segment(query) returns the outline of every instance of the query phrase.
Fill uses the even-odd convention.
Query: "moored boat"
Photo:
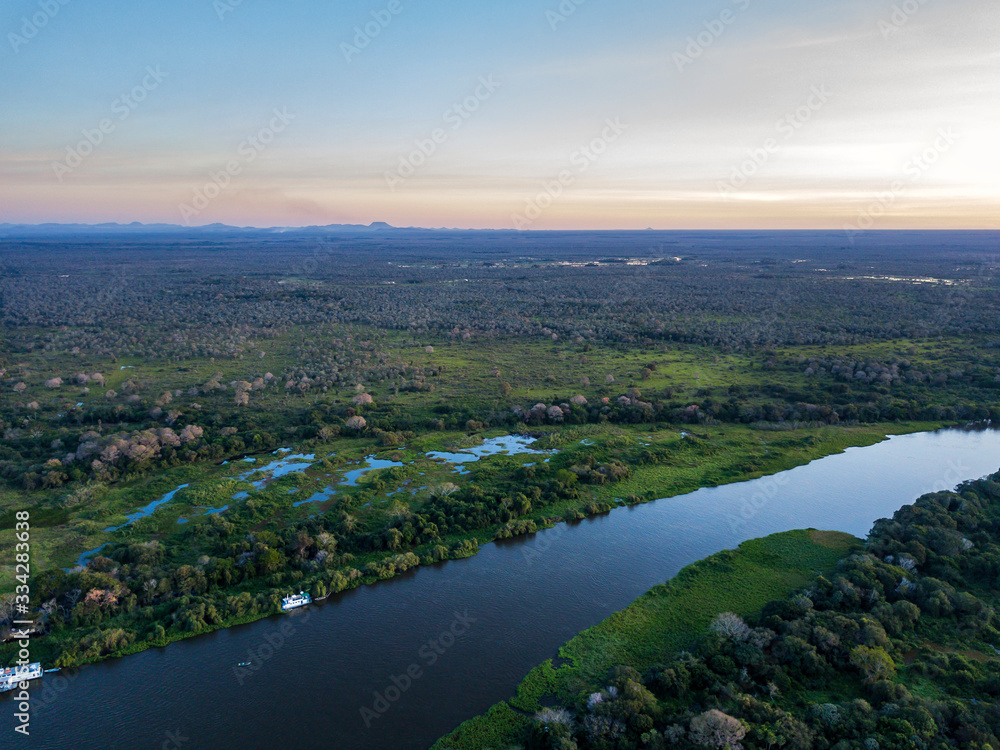
[[[43,671],[40,663],[33,663],[23,667],[13,667],[0,669],[0,692],[6,692],[11,691],[17,688],[20,682],[38,679],[42,677]]]
[[[289,596],[284,598],[281,606],[282,610],[287,611],[306,606],[312,603],[312,597],[308,594],[304,592],[299,592],[299,594]]]

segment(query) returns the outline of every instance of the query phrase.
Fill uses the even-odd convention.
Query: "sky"
[[[542,229],[1000,228],[1000,4],[993,0],[503,0],[158,0],[7,0],[0,8],[0,222],[147,222],[287,226],[384,221],[397,226]]]

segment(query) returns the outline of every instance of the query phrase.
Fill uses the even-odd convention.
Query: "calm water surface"
[[[527,539],[487,545],[475,558],[418,569],[398,579],[340,595],[310,609],[215,633],[111,662],[46,677],[33,691],[43,704],[36,707],[30,742],[13,741],[12,702],[0,700],[1,747],[60,748],[79,750],[122,748],[304,748],[422,750],[462,721],[511,695],[522,676],[577,632],[595,624],[690,563],[750,538],[803,527],[840,530],[864,537],[873,523],[924,493],[996,472],[1000,466],[1000,431],[946,431],[893,438],[876,446],[852,449],[770,478],[691,493],[542,532]],[[373,694],[384,694],[414,664],[421,674],[367,727],[361,709],[385,709]],[[237,674],[235,665],[251,659],[258,671]]]

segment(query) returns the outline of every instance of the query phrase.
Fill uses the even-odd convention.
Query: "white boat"
[[[306,606],[312,603],[312,597],[308,594],[304,592],[299,592],[299,594],[286,597],[283,599],[281,607],[283,611],[287,611]]]
[[[42,678],[43,671],[40,663],[33,663],[23,667],[13,667],[0,669],[0,692],[6,692],[15,690],[20,682]]]

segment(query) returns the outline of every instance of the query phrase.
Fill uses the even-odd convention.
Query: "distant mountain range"
[[[336,224],[323,226],[258,228],[254,227],[239,227],[218,223],[202,226],[189,226],[159,223],[147,224],[134,222],[127,224],[111,223],[89,224],[60,224],[56,223],[34,224],[0,224],[0,236],[48,236],[94,234],[126,235],[131,234],[176,234],[193,235],[216,234],[324,234],[342,233],[351,234],[406,231],[452,231],[448,230],[429,230],[417,228],[400,229],[383,222],[375,222],[369,225],[353,224]]]
[[[574,230],[461,229],[456,228],[395,227],[383,221],[369,224],[336,224],[299,227],[240,227],[217,223],[200,226],[133,222],[128,224],[112,223],[85,224],[81,223],[0,224],[0,239],[33,239],[87,237],[172,237],[195,240],[207,237],[223,239],[310,238],[329,236],[381,236],[407,240],[433,235],[489,237],[506,241],[515,236],[525,240],[529,237],[567,238],[596,237],[626,239],[633,242],[652,242],[671,243],[691,240],[700,244],[711,241],[728,243],[738,239],[788,246],[817,243],[837,247],[847,247],[848,238],[844,231],[833,229],[798,230],[741,230],[723,229],[677,230],[630,229]],[[849,245],[878,246],[900,242],[934,243],[948,241],[964,244],[997,243],[998,230],[873,230],[859,233],[849,241]]]

